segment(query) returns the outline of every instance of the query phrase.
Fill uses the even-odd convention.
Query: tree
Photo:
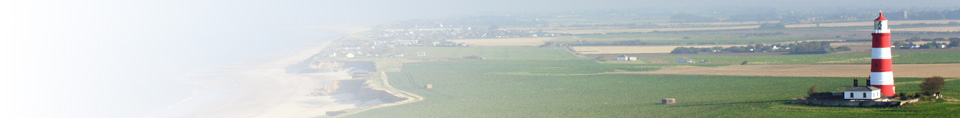
[[[953,37],[955,38],[950,38],[949,45],[951,47],[960,47],[960,38]]]
[[[908,99],[905,93],[901,92],[900,94],[899,92],[899,96],[901,100],[905,100]]]
[[[940,92],[944,85],[944,80],[943,78],[938,76],[933,76],[935,77],[926,78],[922,83],[920,86],[920,91],[924,94],[929,96],[930,95]]]
[[[896,46],[897,48],[904,49],[909,49],[909,47],[908,47],[906,42],[904,41],[897,41],[893,43],[893,46]]]
[[[809,94],[813,94],[817,92],[817,86],[813,86],[810,88],[809,89],[807,93]]]

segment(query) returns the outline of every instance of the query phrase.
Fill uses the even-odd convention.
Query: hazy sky
[[[64,110],[63,116],[91,116],[126,117],[149,113],[170,102],[164,95],[174,96],[183,94],[176,80],[188,77],[190,73],[215,68],[219,65],[240,63],[245,60],[259,58],[271,52],[282,51],[289,46],[338,36],[351,27],[366,27],[380,23],[404,19],[437,17],[485,12],[526,12],[607,9],[627,9],[642,8],[668,11],[696,8],[765,7],[796,9],[816,7],[958,7],[957,1],[943,0],[910,1],[906,0],[850,0],[846,1],[826,0],[736,0],[726,1],[704,0],[658,0],[648,1],[626,0],[549,0],[536,1],[502,0],[293,0],[286,1],[262,0],[26,0],[0,1],[0,76],[0,92],[4,93],[0,106],[5,113],[0,115],[38,115],[43,110]]]

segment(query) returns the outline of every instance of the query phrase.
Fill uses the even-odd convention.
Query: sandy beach
[[[324,96],[316,95],[315,92],[322,88],[326,84],[334,80],[351,79],[347,72],[336,72],[301,74],[285,72],[285,67],[302,61],[322,50],[330,41],[323,41],[295,48],[291,48],[283,54],[275,54],[274,59],[263,59],[254,63],[243,64],[211,72],[199,74],[192,79],[201,81],[199,89],[220,89],[226,94],[217,99],[205,100],[186,99],[184,104],[203,104],[192,113],[181,115],[175,115],[174,117],[233,118],[257,117],[268,118],[284,118],[315,117],[324,115],[328,111],[337,111],[357,107],[341,97],[339,102],[330,96]]]

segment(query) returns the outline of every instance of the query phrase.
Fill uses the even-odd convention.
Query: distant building
[[[344,50],[358,50],[362,48],[358,46],[354,46],[352,47],[344,47]]]
[[[352,53],[348,53],[344,56],[346,56],[346,58],[353,58],[356,56]]]
[[[401,45],[419,45],[419,40],[397,40],[397,43]]]
[[[695,62],[691,59],[685,58],[680,58],[675,62],[680,63],[693,63]]]
[[[914,45],[910,45],[910,49],[916,49],[920,48],[920,45],[918,44],[912,44]]]
[[[637,57],[632,57],[624,55],[616,57],[615,61],[616,60],[623,61],[636,61],[637,59]]]
[[[417,51],[417,56],[426,56],[426,53],[422,51],[418,52]]]

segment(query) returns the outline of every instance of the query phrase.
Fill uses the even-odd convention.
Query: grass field
[[[472,44],[470,45],[474,46],[537,46],[542,45],[546,42],[557,38],[555,37],[542,37],[538,38],[510,38],[488,39],[453,39],[447,40],[451,42]]]
[[[544,32],[553,33],[581,34],[594,34],[617,33],[631,33],[644,32],[667,31],[693,31],[716,30],[725,30],[748,29],[754,29],[760,26],[757,25],[753,26],[733,26],[711,27],[704,27],[682,28],[675,28],[671,27],[661,28],[603,28],[599,29],[595,28],[566,29],[544,29]]]
[[[684,56],[691,59],[700,60],[707,60],[711,63],[720,64],[739,64],[744,61],[748,61],[748,64],[753,65],[793,64],[865,64],[870,63],[870,53],[855,53],[853,54],[820,54],[798,55],[771,55],[749,56]],[[908,64],[931,63],[960,63],[960,59],[956,59],[960,56],[960,51],[921,52],[905,52],[899,53],[894,51],[892,58],[895,64]],[[665,56],[663,57],[638,57],[639,60],[643,60],[649,62],[672,63],[682,56]]]
[[[960,26],[952,26],[950,27],[926,27],[912,28],[908,28],[898,29],[895,31],[907,31],[926,32],[953,32],[960,31]]]
[[[663,74],[686,75],[713,75],[736,76],[778,76],[801,77],[865,77],[869,76],[870,64],[850,64],[848,65],[742,65],[715,67],[699,67],[687,66],[667,68],[655,71],[635,72],[614,72],[617,74]],[[960,78],[960,68],[960,64],[954,63],[949,64],[897,64],[893,65],[895,77],[929,77],[936,76]]]
[[[571,43],[578,41],[584,41],[596,43],[610,43],[618,41],[627,41],[638,40],[644,43],[664,43],[682,45],[705,44],[744,44],[767,43],[777,43],[812,40],[839,40],[833,35],[798,35],[794,34],[786,35],[760,36],[747,36],[746,34],[758,31],[751,30],[747,31],[725,31],[728,32],[735,32],[733,33],[701,32],[679,32],[657,33],[629,33],[607,34],[600,34],[578,35],[572,38],[562,38],[552,41]],[[788,31],[783,31],[786,33],[792,33]],[[684,39],[685,36],[688,39]]]
[[[889,25],[898,25],[919,24],[946,24],[952,22],[960,22],[960,20],[896,20],[889,22],[888,26]],[[820,23],[819,27],[842,27],[863,26],[870,26],[874,25],[872,20],[868,21],[856,22],[850,22],[828,23]],[[796,28],[813,27],[817,27],[817,24],[789,24],[791,25],[786,25],[787,28]]]
[[[803,97],[810,86],[819,86],[819,91],[841,91],[852,84],[849,78],[775,77],[703,76],[679,75],[598,75],[593,73],[614,71],[618,68],[639,67],[643,65],[621,64],[605,64],[584,60],[562,61],[532,61],[511,60],[507,61],[455,61],[408,63],[403,66],[403,71],[388,73],[391,86],[425,97],[425,101],[391,107],[376,109],[348,116],[362,118],[387,117],[391,118],[406,117],[889,117],[893,115],[911,117],[960,117],[955,111],[960,110],[956,102],[941,102],[895,108],[873,108],[819,107],[785,104],[786,100],[798,97]],[[914,84],[898,84],[899,92],[912,93],[916,91],[916,82],[921,79],[905,78],[897,78],[898,82]],[[958,97],[960,93],[960,81],[948,81],[944,94],[950,97]],[[678,104],[664,105],[658,104],[661,98],[677,98]],[[421,88],[427,84],[433,84],[433,89]]]
[[[453,58],[462,58],[468,56],[478,56],[486,58],[484,59],[501,60],[507,59],[520,60],[574,60],[580,59],[568,53],[565,48],[555,47],[481,47],[401,47],[405,58],[418,59],[430,59]],[[426,56],[418,56],[418,52],[424,52]]]
[[[711,47],[722,46],[720,47],[740,46],[738,45],[697,45],[695,46],[579,46],[571,47],[572,49],[581,54],[620,54],[643,53],[669,53],[673,50],[678,47],[696,47],[700,48]]]

